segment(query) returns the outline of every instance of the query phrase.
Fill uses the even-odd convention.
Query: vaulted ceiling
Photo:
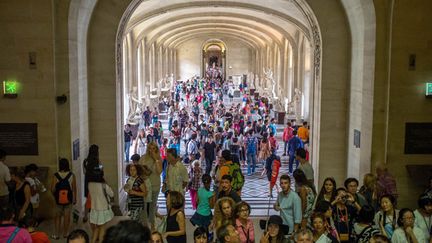
[[[180,0],[143,0],[136,9],[130,19],[126,28],[125,34],[131,34],[137,42],[144,39],[147,44],[155,43],[157,47],[161,45],[170,48],[176,48],[184,42],[194,38],[205,36],[214,36],[235,38],[253,49],[258,49],[272,42],[282,47],[285,40],[289,41],[292,45],[296,45],[296,39],[301,34],[310,39],[310,30],[308,16],[302,6],[304,6],[303,0],[230,0],[220,1]]]

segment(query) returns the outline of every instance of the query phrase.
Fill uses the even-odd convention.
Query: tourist
[[[147,205],[149,214],[148,216],[149,218],[151,229],[155,229],[155,218],[157,207],[156,207],[161,185],[161,181],[160,176],[162,172],[162,161],[158,147],[155,142],[152,142],[147,145],[147,150],[145,154],[140,158],[139,164],[144,165],[142,166],[147,166],[152,173],[149,178],[151,183],[151,196],[152,194],[151,202]]]
[[[396,206],[396,204],[398,195],[397,190],[396,181],[394,177],[389,173],[387,168],[385,164],[381,163],[376,164],[377,184],[377,198],[380,198],[385,195],[393,195],[391,196],[395,199],[394,201]]]
[[[244,201],[240,201],[242,202],[237,203],[235,207],[234,214],[236,218],[235,225],[236,230],[239,234],[240,242],[243,243],[254,243],[255,241],[254,226],[252,221],[249,217],[251,212],[251,208],[249,204]]]
[[[198,206],[196,211],[190,220],[192,224],[201,227],[208,229],[212,219],[212,214],[211,209],[213,208],[215,201],[215,192],[210,191],[211,180],[211,176],[208,174],[203,174],[202,179],[203,187],[198,189],[197,198],[197,202]]]
[[[167,160],[168,162],[167,175],[166,179],[164,183],[164,191],[175,191],[180,192],[183,196],[185,193],[185,189],[188,184],[189,178],[188,173],[186,168],[181,161],[177,154],[175,149],[167,149]]]
[[[307,122],[305,121],[302,126],[298,128],[297,133],[298,131],[298,136],[303,142],[304,143],[308,143],[309,139],[309,131]]]
[[[330,234],[328,232],[326,228],[326,218],[323,214],[319,213],[313,213],[311,216],[311,222],[313,229],[313,239],[315,243],[336,243],[339,241],[335,238]]]
[[[422,231],[425,237],[426,241],[430,241],[432,238],[431,239],[432,231],[432,198],[431,196],[430,198],[428,194],[421,194],[418,200],[418,206],[419,208],[414,211],[415,221],[414,223],[416,227],[420,228]]]
[[[217,230],[217,234],[219,242],[220,243],[240,243],[240,240],[238,232],[236,231],[234,226],[230,224],[226,225],[224,225]]]
[[[206,228],[204,227],[199,227],[194,230],[194,243],[206,243],[211,242],[208,239],[208,233]]]
[[[16,168],[11,171],[11,178],[14,183],[15,181],[15,190],[14,194],[15,198],[15,205],[17,214],[15,215],[18,222],[19,226],[26,227],[30,226],[32,217],[33,210],[31,202],[31,187],[29,183],[25,180],[25,176],[24,171],[20,168]]]
[[[144,129],[140,129],[136,138],[135,143],[134,149],[134,153],[138,154],[141,156],[145,153],[146,141],[145,131]]]
[[[133,135],[131,130],[131,126],[130,124],[126,124],[124,128],[124,148],[125,158],[125,162],[129,162],[129,154],[131,143],[131,142]]]
[[[163,235],[165,239],[166,239],[168,243],[185,243],[187,242],[186,238],[185,217],[183,210],[184,205],[185,201],[182,193],[177,191],[169,191],[167,197],[167,208],[166,231]]]
[[[27,230],[16,226],[14,221],[15,217],[15,212],[14,208],[6,204],[2,204],[0,207],[0,242],[10,242],[29,243],[33,243],[31,236]]]
[[[296,163],[296,168],[297,168],[299,164],[299,160],[295,160],[295,153],[299,148],[303,148],[303,143],[301,139],[297,136],[297,131],[293,131],[293,136],[288,142],[288,146],[289,164],[289,172],[291,173],[293,172],[293,168],[294,160]]]
[[[414,214],[412,210],[407,208],[404,208],[399,211],[397,223],[399,227],[395,230],[391,238],[392,243],[404,243],[408,242],[413,243],[419,243],[426,242],[425,236],[422,230],[418,227],[413,224],[415,219]]]
[[[235,203],[233,199],[229,197],[225,197],[218,199],[215,205],[213,225],[215,230],[217,231],[222,225],[228,225],[226,224],[235,225],[235,221],[234,214]]]
[[[279,212],[283,220],[283,223],[289,226],[289,233],[295,232],[300,228],[299,226],[302,222],[302,203],[300,198],[296,192],[292,191],[290,187],[291,181],[289,176],[285,174],[280,177],[280,186],[282,190],[279,194],[275,204],[274,205],[274,209]]]
[[[328,177],[324,179],[324,182],[318,195],[316,201],[317,203],[323,200],[328,202],[333,203],[337,195],[336,188],[336,183],[333,177]]]
[[[303,171],[298,169],[296,169],[293,174],[294,180],[295,178],[296,190],[297,192],[300,197],[302,205],[302,216],[301,227],[302,229],[306,229],[308,221],[313,211],[313,207],[315,199],[315,192],[312,184],[307,179]]]
[[[220,184],[220,190],[218,194],[217,198],[229,197],[231,198],[237,203],[241,201],[241,198],[236,191],[233,190],[232,186],[232,182],[233,178],[229,174],[222,176]]]
[[[25,180],[30,183],[32,197],[31,198],[31,202],[33,209],[32,227],[33,226],[37,226],[39,223],[40,217],[39,219],[39,214],[38,210],[40,201],[40,194],[38,194],[46,191],[46,189],[36,176],[37,176],[39,167],[35,164],[30,164],[26,166],[24,170],[25,174]]]
[[[67,239],[67,243],[90,243],[89,238],[89,236],[84,230],[80,229],[75,229],[68,235]]]
[[[339,242],[339,234],[336,229],[333,217],[333,212],[332,205],[330,202],[323,200],[317,202],[315,206],[314,213],[320,213],[324,215],[325,217],[325,227],[330,235],[333,237]]]
[[[357,215],[357,209],[353,205],[354,201],[354,197],[343,188],[337,188],[337,194],[336,198],[334,202],[333,217],[335,225],[339,235],[340,242],[350,242],[353,240],[352,235],[352,230],[354,221]]]
[[[272,149],[271,151],[270,143],[267,137],[267,134],[264,134],[259,143],[259,149],[258,156],[257,158],[260,163],[264,163],[272,154]]]
[[[295,243],[312,243],[313,241],[313,235],[311,231],[307,229],[303,229],[305,230],[301,230],[295,233],[295,238],[294,236]]]
[[[344,183],[345,188],[349,194],[350,193],[354,198],[354,201],[353,206],[355,206],[358,212],[359,210],[360,212],[361,207],[367,205],[368,205],[368,203],[362,194],[358,193],[358,187],[359,183],[357,179],[353,178],[347,178]]]
[[[359,192],[366,200],[367,204],[373,207],[375,211],[379,211],[379,206],[378,202],[377,193],[376,180],[377,180],[375,175],[371,173],[368,173],[364,175],[363,180],[363,185],[360,189]]]
[[[287,122],[287,126],[285,127],[283,132],[282,139],[284,143],[284,151],[282,156],[286,156],[287,155],[288,145],[288,141],[293,137],[293,133],[294,129],[291,126],[291,122]]]
[[[248,167],[247,170],[248,177],[255,173],[256,162],[257,158],[258,144],[258,139],[253,135],[253,131],[249,129],[249,132],[245,140],[246,155]]]
[[[299,148],[298,150],[297,148],[295,155],[296,160],[300,162],[298,168],[296,169],[302,170],[306,176],[307,179],[314,190],[315,190],[314,181],[314,171],[311,164],[306,159],[306,150],[303,148]]]
[[[395,208],[395,198],[391,195],[385,195],[380,198],[380,210],[375,214],[374,221],[375,225],[379,227],[381,234],[385,236],[390,239],[392,238],[392,235],[395,230],[398,226],[397,222],[398,218],[399,210]]]
[[[139,223],[133,220],[125,220],[119,222],[119,223],[108,228],[106,232],[104,240],[99,242],[106,243],[117,243],[121,242],[128,243],[139,243],[148,242],[150,239],[150,230],[146,227]]]
[[[374,208],[368,205],[364,205],[361,209],[355,223],[354,222],[353,230],[353,234],[355,234],[355,238],[356,242],[361,243],[368,243],[372,236],[380,234],[380,231],[374,226],[373,222],[375,213]]]
[[[130,159],[131,159],[132,163],[137,164],[138,164],[141,157],[139,154],[133,154]]]
[[[151,234],[151,238],[150,243],[164,243],[162,234],[161,233],[157,231],[153,231]]]
[[[166,176],[167,166],[168,168],[168,162],[166,158],[167,151],[168,147],[168,139],[164,138],[162,144],[162,145],[159,150],[160,150],[160,153],[162,161],[162,180],[165,180]]]
[[[283,224],[283,221],[281,217],[277,215],[271,215],[267,221],[265,220],[260,220],[260,228],[264,230],[265,230],[260,240],[260,243],[287,243],[289,242],[288,238],[285,238],[285,235],[287,235],[289,231],[289,227],[287,225]]]
[[[70,169],[70,165],[68,159],[63,158],[59,160],[59,171],[55,173],[52,179],[51,190],[54,196],[56,203],[56,210],[54,220],[54,234],[50,237],[54,239],[59,239],[59,236],[62,234],[64,238],[68,236],[69,232],[69,228],[72,209],[72,205],[75,205],[77,201],[77,192],[76,177]]]
[[[189,172],[189,178],[188,188],[190,195],[193,210],[197,210],[197,192],[200,187],[202,172],[199,160],[195,160],[192,164],[191,168]]]
[[[276,183],[278,178],[279,172],[281,165],[281,161],[279,155],[278,157],[274,151],[267,159],[266,161],[265,168],[262,172],[266,172],[267,178],[269,182],[269,192],[268,196],[273,199],[273,187],[278,185]]]
[[[146,188],[146,186],[142,177],[143,169],[141,165],[133,164],[128,164],[126,168],[126,175],[129,176],[123,188],[128,195],[127,203],[127,207],[129,212],[129,217],[133,220],[135,220],[146,225],[146,221],[142,221],[147,218],[142,216],[146,210],[144,199],[147,195],[150,188]]]

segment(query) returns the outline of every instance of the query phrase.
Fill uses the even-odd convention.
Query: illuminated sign
[[[426,96],[428,97],[432,97],[432,83],[426,83]]]
[[[3,92],[5,97],[12,98],[16,98],[18,94],[18,82],[16,81],[3,81]]]

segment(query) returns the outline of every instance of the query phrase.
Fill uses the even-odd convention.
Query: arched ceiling
[[[153,44],[170,48],[176,48],[185,41],[205,35],[220,36],[235,38],[251,48],[258,49],[274,43],[281,48],[287,39],[291,45],[296,46],[296,38],[300,33],[310,40],[310,30],[307,17],[296,1],[301,0],[227,0],[223,1],[183,0],[171,0],[167,1],[153,0],[143,0],[134,11],[127,25],[125,35],[130,33],[137,44],[143,39],[148,45]]]

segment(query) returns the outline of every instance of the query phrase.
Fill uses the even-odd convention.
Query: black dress
[[[177,214],[181,211],[177,211],[174,215],[171,216],[169,211],[167,217],[167,221],[166,232],[171,232],[180,230],[178,222],[177,223],[176,218]],[[185,235],[177,236],[169,236],[166,238],[168,243],[187,243],[186,237],[186,233]]]

